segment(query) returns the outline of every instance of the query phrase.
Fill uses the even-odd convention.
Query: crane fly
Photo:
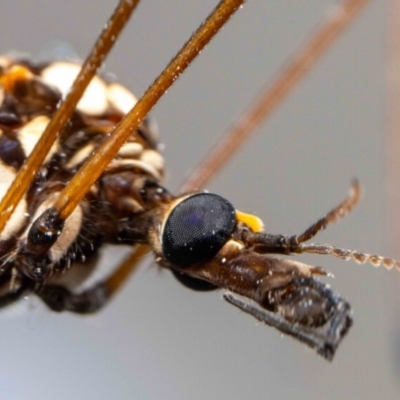
[[[171,271],[180,283],[193,290],[208,291],[220,288],[225,290],[224,299],[254,317],[307,344],[328,360],[332,359],[339,344],[352,324],[350,304],[317,278],[328,274],[324,269],[276,256],[305,253],[332,255],[341,259],[399,268],[399,263],[392,259],[317,243],[306,243],[320,231],[352,210],[360,198],[360,185],[353,180],[350,194],[332,210],[299,235],[267,234],[259,217],[237,210],[230,201],[216,194],[202,190],[211,177],[266,115],[273,109],[310,67],[312,63],[364,5],[365,1],[348,0],[339,5],[308,44],[293,60],[268,92],[233,130],[186,182],[178,194],[173,194],[162,185],[164,166],[156,132],[147,113],[244,1],[226,0],[221,2],[139,100],[119,83],[95,74],[136,5],[136,1],[121,1],[83,66],[67,61],[36,62],[22,57],[3,56],[0,60],[1,105],[0,116],[0,154],[2,177],[0,213],[1,305],[5,306],[27,293],[34,293],[52,310],[85,314],[98,311],[111,299],[134,269],[134,265],[123,264],[106,279],[81,292],[75,292],[61,282],[66,271],[87,265],[104,243],[114,243],[135,246],[135,258],[143,254],[150,248],[160,266]]]

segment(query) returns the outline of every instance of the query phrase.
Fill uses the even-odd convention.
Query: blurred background
[[[0,390],[3,399],[70,399],[74,398],[157,399],[231,399],[235,398],[324,399],[398,399],[400,391],[400,273],[325,257],[309,256],[298,259],[328,269],[336,276],[328,282],[352,304],[354,311],[354,326],[342,344],[333,362],[329,363],[301,344],[261,324],[224,302],[220,293],[194,293],[181,286],[168,271],[161,271],[149,258],[116,298],[97,315],[84,317],[67,314],[55,315],[32,297],[0,312]],[[357,176],[365,189],[361,205],[343,221],[319,235],[317,241],[400,258],[399,238],[389,238],[388,223],[396,217],[387,213],[386,158],[388,119],[385,79],[388,52],[387,1],[378,0],[371,3],[263,127],[207,188],[231,200],[238,209],[259,214],[269,232],[293,234],[300,232],[346,196],[352,178]],[[153,110],[159,126],[167,165],[167,188],[176,189],[195,162],[200,159],[267,81],[272,79],[292,54],[306,39],[336,2],[327,0],[281,1],[251,0],[241,9]],[[216,1],[143,0],[108,60],[104,69],[113,73],[139,97],[215,5]],[[1,0],[0,47],[2,53],[19,50],[35,56],[51,50],[59,43],[69,43],[82,58],[86,54],[115,5],[115,0],[58,0],[12,1]],[[103,253],[102,267],[112,268],[126,253],[126,249],[108,248]]]

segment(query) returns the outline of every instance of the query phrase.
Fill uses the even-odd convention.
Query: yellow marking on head
[[[236,210],[236,217],[238,221],[243,223],[247,225],[251,228],[253,232],[262,232],[264,229],[264,225],[261,219],[251,214],[244,213],[240,211]]]

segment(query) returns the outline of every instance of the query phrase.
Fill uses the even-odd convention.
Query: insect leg
[[[15,271],[12,270],[7,273],[1,276],[0,281],[0,309],[7,306],[21,298],[24,294],[32,290],[32,282],[25,278],[20,276],[16,277],[15,275]]]
[[[39,289],[36,293],[51,310],[58,312],[65,311],[69,311],[80,314],[87,314],[96,312],[100,309],[107,303],[109,296],[107,291],[103,284],[100,283],[89,289],[81,293],[75,293],[61,285],[45,285]]]
[[[57,312],[66,311],[81,314],[87,314],[96,312],[106,305],[119,290],[133,272],[135,272],[142,258],[149,250],[147,246],[143,245],[138,245],[132,253],[119,266],[108,278],[81,292],[76,293],[63,286],[59,285],[47,284],[39,288],[36,292],[37,296],[41,298],[50,309]]]
[[[334,41],[354,19],[368,2],[368,0],[345,0],[332,10],[320,27],[305,45],[293,56],[288,64],[274,80],[264,88],[260,95],[255,99],[250,107],[224,135],[220,141],[214,146],[204,160],[193,170],[180,189],[182,193],[196,189],[203,188],[224,165],[260,125],[274,110],[294,88],[301,78],[305,76]]]

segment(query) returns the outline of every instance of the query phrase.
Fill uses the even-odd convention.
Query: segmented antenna
[[[318,243],[304,244],[303,242],[308,241],[320,231],[326,228],[329,224],[334,223],[348,214],[357,204],[361,197],[361,188],[358,181],[354,180],[348,197],[343,201],[301,234],[290,238],[291,246],[291,252],[300,253],[308,253],[326,255],[331,255],[344,260],[352,260],[360,264],[364,264],[368,262],[376,267],[383,266],[389,270],[395,266],[400,272],[400,262],[391,258],[384,257],[379,255],[363,253],[353,250],[344,249],[327,244],[316,244]]]
[[[391,269],[395,266],[400,272],[400,261],[374,254],[363,253],[358,251],[345,249],[327,244],[312,243],[306,244],[305,242],[313,238],[320,231],[324,229],[330,224],[334,223],[348,214],[358,203],[361,197],[361,188],[357,180],[353,180],[351,188],[347,197],[323,217],[313,224],[302,233],[298,235],[288,236],[289,235],[263,233],[246,230],[243,234],[244,241],[257,252],[263,254],[284,254],[288,255],[294,253],[298,254],[307,253],[325,255],[331,255],[344,260],[353,260],[358,263],[363,264],[368,262],[376,267],[383,265],[386,269]]]
[[[387,258],[379,255],[373,255],[352,250],[345,249],[326,244],[312,244],[306,245],[300,244],[298,253],[309,253],[325,255],[331,255],[344,260],[352,260],[360,264],[364,264],[368,262],[376,267],[383,266],[389,270],[395,266],[400,272],[400,262],[391,258]]]

